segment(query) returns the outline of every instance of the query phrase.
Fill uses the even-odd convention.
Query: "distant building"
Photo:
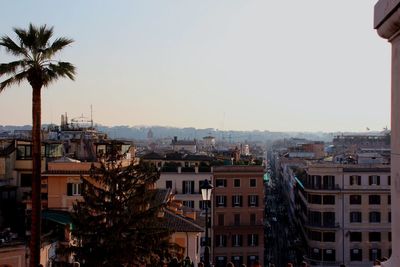
[[[225,267],[227,262],[232,261],[237,266],[243,263],[250,267],[255,260],[264,261],[264,226],[263,222],[264,214],[264,186],[263,182],[264,170],[263,166],[253,166],[243,165],[241,166],[226,166],[214,167],[213,176],[213,182],[214,188],[212,205],[213,209],[212,223],[213,227],[212,249],[214,262],[216,267]]]
[[[193,154],[197,152],[197,144],[196,140],[177,140],[179,139],[175,136],[171,143],[172,149],[172,150],[176,152],[185,151]]]
[[[303,172],[292,172],[292,179],[295,189],[295,218],[301,229],[307,244],[307,258],[312,266],[338,265],[343,263],[347,266],[372,266],[372,262],[383,257],[389,257],[391,253],[391,208],[390,187],[391,179],[389,166],[376,164],[345,164],[323,163],[309,163]]]

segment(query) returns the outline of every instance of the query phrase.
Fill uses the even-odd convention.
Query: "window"
[[[352,211],[354,212],[350,212],[350,223],[361,223],[362,221],[362,213],[358,211]]]
[[[81,183],[67,183],[67,196],[76,196],[81,195]]]
[[[256,179],[250,179],[250,187],[256,187],[257,183],[256,184]]]
[[[224,214],[220,213],[218,215],[218,226],[224,226],[224,220],[225,218]]]
[[[228,261],[226,256],[216,256],[215,258],[215,262],[217,267],[221,267],[221,266],[225,267]]]
[[[380,203],[380,195],[369,195],[369,204],[372,205],[379,205]]]
[[[388,185],[391,185],[391,176],[390,175],[386,178],[388,178],[387,181]]]
[[[234,187],[240,187],[240,179],[234,179]]]
[[[374,261],[378,259],[378,261],[381,257],[381,249],[376,249],[376,248],[374,249],[370,249],[369,252],[369,259],[370,261]]]
[[[380,242],[381,240],[381,233],[379,232],[369,232],[369,241],[372,242]]]
[[[256,234],[249,234],[248,237],[248,246],[258,246],[258,235]]]
[[[321,212],[311,211],[310,210],[309,217],[309,221],[311,225],[320,226],[321,224]]]
[[[249,195],[248,198],[248,206],[251,207],[258,207],[258,196],[256,195]]]
[[[234,225],[236,226],[240,226],[240,214],[234,214]]]
[[[388,232],[388,241],[391,242],[392,240],[392,236],[391,232]]]
[[[216,197],[216,207],[226,207],[226,201],[227,197],[226,196],[218,195]]]
[[[390,205],[391,205],[391,195],[388,195],[388,199],[387,204]]]
[[[335,183],[335,176],[327,175],[328,176],[323,176],[323,188],[326,189],[330,190],[334,189]]]
[[[216,179],[216,187],[225,187],[227,186],[227,182],[226,179]]]
[[[182,193],[185,194],[193,194],[195,193],[194,186],[194,181],[182,181],[182,191],[183,189]]]
[[[350,195],[350,204],[353,205],[360,205],[361,203],[361,195]]]
[[[215,242],[217,247],[226,247],[227,245],[227,236],[225,235],[216,235]]]
[[[335,242],[335,232],[324,232],[323,235],[323,241],[326,242]]]
[[[242,196],[240,195],[236,195],[232,196],[232,207],[242,207]]]
[[[311,240],[318,241],[322,241],[322,233],[317,231],[310,231],[309,233],[309,237]]]
[[[17,148],[17,159],[32,159],[32,146],[30,145],[18,145]]]
[[[243,256],[232,256],[231,258],[231,262],[235,265],[233,266],[241,266],[241,265],[243,262]]]
[[[353,261],[362,261],[362,250],[360,249],[351,249],[350,252],[350,260]]]
[[[310,248],[309,255],[310,253],[310,258],[316,260],[321,260],[321,250],[318,248]]]
[[[362,232],[350,232],[350,242],[362,242]]]
[[[388,212],[388,221],[390,224],[391,220],[391,212]]]
[[[336,261],[335,250],[333,249],[324,249],[323,252],[323,257],[324,261]]]
[[[333,227],[335,224],[335,213],[333,212],[323,212],[323,225],[327,227]]]
[[[194,208],[194,201],[183,201],[183,205],[190,208]]]
[[[335,196],[331,195],[327,195],[323,196],[323,204],[326,205],[334,205],[335,203]]]
[[[27,174],[29,173],[21,173],[20,178],[21,182],[20,180],[20,186],[23,187],[31,187],[32,185],[32,175],[31,173]]]
[[[361,176],[357,175],[351,175],[350,178],[350,185],[361,185]]]
[[[369,222],[372,223],[380,223],[381,219],[381,215],[380,212],[372,211],[374,212],[370,212],[369,215]]]
[[[248,255],[247,258],[247,266],[254,266],[256,261],[260,260],[259,259],[258,255]],[[227,265],[222,266],[224,267]]]
[[[255,213],[251,213],[250,216],[250,225],[256,225],[256,214]]]
[[[211,201],[206,201],[200,200],[199,203],[199,207],[201,210],[205,210],[206,208],[207,203],[208,205],[209,210],[211,207]]]
[[[376,175],[373,175],[369,176],[369,185],[380,185],[380,176]]]
[[[166,188],[169,189],[167,188],[172,189],[172,181],[171,180],[167,180],[166,183]]]
[[[321,189],[321,176],[317,175],[313,175],[312,177],[311,175],[311,182],[312,188],[317,189]]]
[[[322,204],[322,199],[321,195],[309,195],[308,197],[308,201],[312,204]]]
[[[232,236],[232,246],[235,247],[241,247],[242,245],[242,235],[235,234],[233,235]]]

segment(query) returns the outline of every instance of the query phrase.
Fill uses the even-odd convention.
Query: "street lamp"
[[[204,257],[205,267],[209,267],[211,266],[210,261],[210,249],[208,245],[209,240],[208,233],[208,225],[209,227],[208,218],[208,203],[210,202],[211,198],[211,194],[213,187],[213,186],[209,181],[208,179],[205,179],[203,183],[201,188],[202,198],[205,203],[206,217],[206,221],[205,228],[206,226],[205,238],[206,242],[204,252]]]

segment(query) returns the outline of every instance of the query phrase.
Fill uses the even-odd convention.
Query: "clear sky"
[[[319,131],[365,131],[367,126],[372,130],[380,130],[390,124],[390,44],[378,36],[373,28],[373,7],[377,0],[338,0],[332,1],[310,0],[191,0],[102,1],[96,0],[74,1],[56,1],[52,0],[30,1],[3,0],[0,21],[0,34],[13,36],[12,27],[27,27],[29,23],[54,25],[55,36],[68,36],[76,41],[58,57],[77,66],[77,81],[61,80],[44,89],[42,99],[42,123],[59,123],[61,113],[68,112],[69,117],[89,116],[92,104],[95,122],[104,125],[155,125],[204,128],[216,128],[224,130]],[[0,125],[11,124],[16,125],[31,124],[31,88],[25,83],[20,86],[10,87],[0,94]],[[0,48],[0,63],[11,60]]]

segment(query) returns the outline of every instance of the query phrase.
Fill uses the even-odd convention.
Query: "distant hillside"
[[[221,131],[213,128],[199,129],[191,127],[184,128],[157,126],[114,126],[112,127],[97,125],[97,130],[107,133],[109,137],[119,139],[147,139],[148,132],[151,129],[154,139],[169,138],[176,136],[180,139],[201,139],[206,136],[210,135],[215,137],[219,140],[224,140],[230,142],[249,141],[247,142],[257,141],[266,142],[286,138],[301,138],[311,140],[328,142],[332,141],[333,137],[342,134],[381,134],[378,132],[372,132],[356,133],[348,132],[344,133],[340,132],[329,133],[319,132],[283,132],[261,131],[256,130],[252,131]],[[0,133],[4,132],[8,132],[12,133],[15,130],[30,130],[32,126],[28,125],[20,126],[8,125],[0,126]],[[43,125],[44,129],[48,125]]]
[[[157,126],[114,126],[112,127],[97,125],[97,129],[108,134],[110,138],[133,139],[147,139],[148,132],[151,129],[154,139],[169,138],[176,136],[180,139],[201,139],[206,136],[213,136],[220,140],[224,140],[229,142],[248,141],[259,141],[263,142],[268,141],[272,141],[285,138],[301,138],[318,141],[331,141],[334,136],[342,133],[305,132],[283,132],[261,131],[221,131],[213,128],[199,129],[191,127],[184,128]],[[30,130],[32,126],[28,125],[21,126],[7,125],[4,126],[0,125],[0,132],[8,132],[12,133],[15,130]],[[43,125],[45,128],[47,125]]]

